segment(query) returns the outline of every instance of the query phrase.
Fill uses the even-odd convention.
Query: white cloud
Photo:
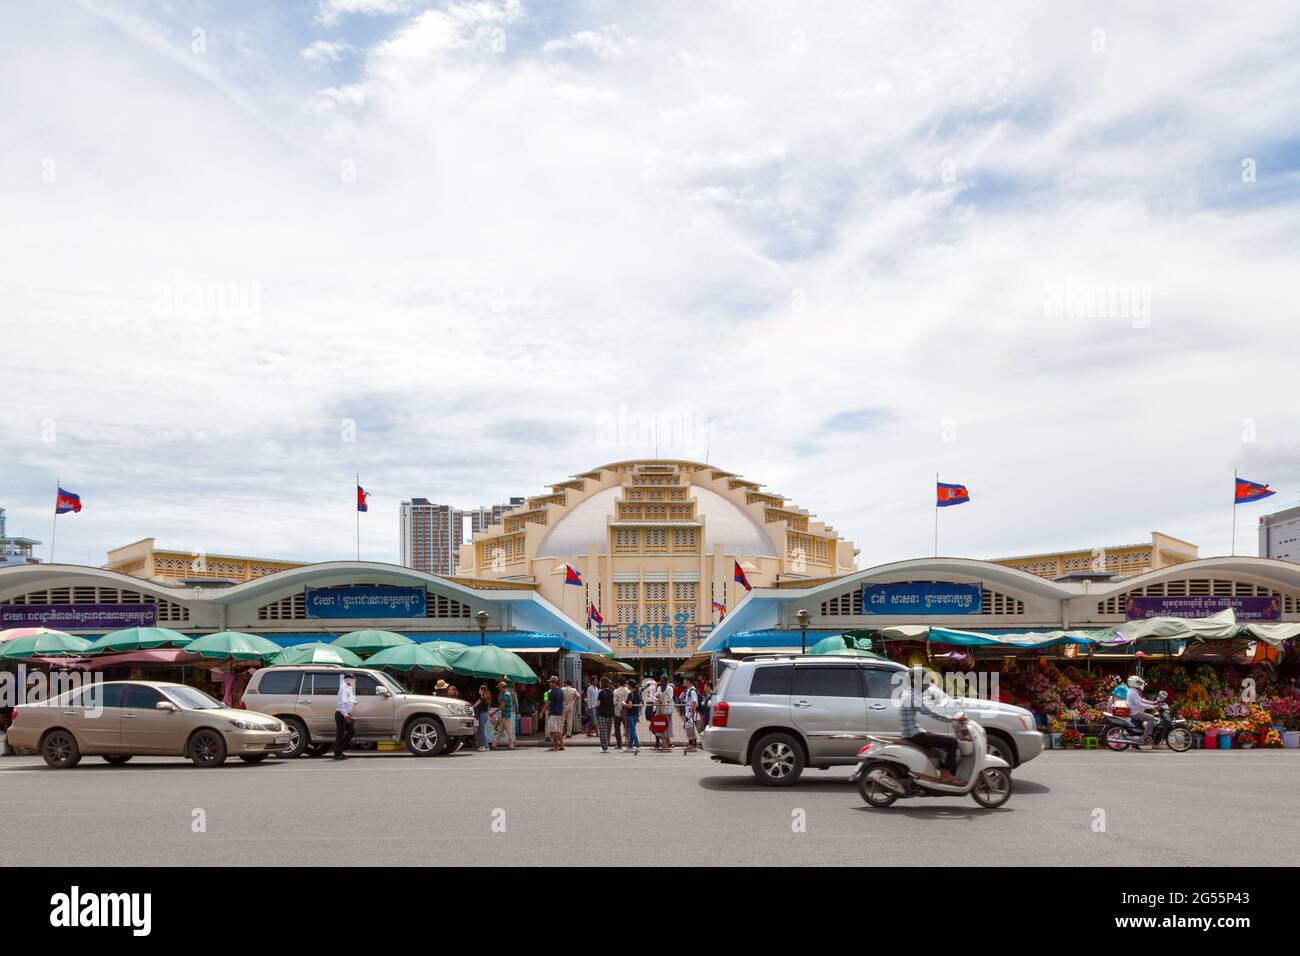
[[[606,60],[621,56],[631,48],[633,42],[624,36],[618,26],[607,26],[596,30],[581,30],[566,36],[547,40],[542,48],[547,52],[586,51]]]
[[[348,43],[336,41],[322,41],[314,42],[300,50],[300,56],[309,62],[338,62],[345,54],[353,48]]]
[[[418,0],[321,0],[317,8],[316,21],[327,26],[334,26],[348,16],[358,14],[370,16],[394,16],[408,12],[418,5]]]

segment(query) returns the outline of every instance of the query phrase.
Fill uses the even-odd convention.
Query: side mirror
[[[158,701],[155,705],[156,710],[175,713],[178,709],[175,704],[169,701],[164,700],[162,701]]]
[[[1159,693],[1158,698],[1163,701],[1163,700],[1167,699],[1167,692],[1162,689]]]
[[[376,695],[382,697],[387,697],[391,696],[391,691],[386,687],[382,685],[376,686]]]

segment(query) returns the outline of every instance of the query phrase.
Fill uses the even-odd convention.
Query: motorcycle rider
[[[921,731],[918,722],[918,714],[924,714],[947,723],[951,720],[949,715],[930,709],[925,700],[928,692],[937,687],[936,675],[924,667],[918,666],[911,669],[899,695],[902,737],[923,748],[943,749],[944,753],[940,768],[940,783],[962,787],[965,783],[954,776],[958,765],[958,743],[955,737]]]
[[[1152,736],[1155,723],[1155,718],[1151,709],[1159,705],[1157,701],[1144,699],[1141,694],[1146,685],[1144,679],[1134,674],[1126,681],[1130,690],[1126,700],[1130,709],[1130,719],[1136,730],[1140,729],[1143,735],[1142,745],[1148,745],[1152,743]]]

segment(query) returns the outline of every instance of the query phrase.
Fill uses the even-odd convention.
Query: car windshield
[[[380,677],[395,693],[404,694],[410,693],[401,683],[391,676],[385,674]]]
[[[217,709],[225,706],[207,694],[195,688],[181,685],[165,687],[165,693],[176,703],[188,709],[200,710]]]

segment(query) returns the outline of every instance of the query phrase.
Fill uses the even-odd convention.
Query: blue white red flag
[[[937,482],[936,487],[936,507],[947,507],[969,502],[969,493],[965,485]]]
[[[583,582],[580,573],[571,565],[566,563],[565,570],[566,575],[564,584],[580,586]]]
[[[752,586],[748,580],[744,571],[738,561],[734,561],[734,568],[733,577],[735,581],[743,586],[747,592],[752,590]]]
[[[79,513],[82,509],[82,503],[79,495],[65,490],[58,486],[56,496],[56,505],[55,514],[62,514],[70,512]]]
[[[1245,479],[1235,478],[1235,504],[1247,503],[1259,500],[1275,494],[1267,485],[1254,482]]]

